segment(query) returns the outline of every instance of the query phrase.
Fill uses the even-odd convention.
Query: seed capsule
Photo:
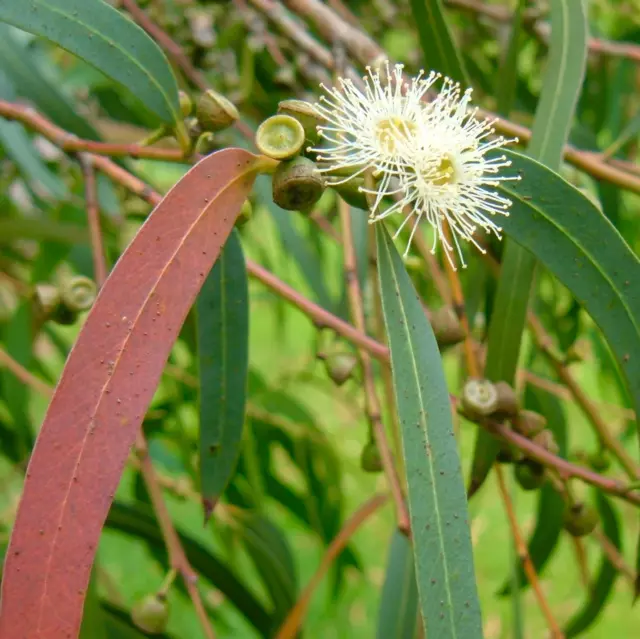
[[[577,502],[567,506],[565,509],[563,519],[564,528],[574,537],[580,537],[590,534],[595,528],[599,519],[597,512],[589,505],[582,502]]]
[[[281,160],[293,157],[301,151],[305,141],[305,132],[300,122],[291,116],[285,115],[277,115],[270,117],[261,124],[256,132],[255,141],[260,152],[269,157]]]
[[[522,435],[530,439],[534,437],[546,427],[547,421],[545,417],[533,411],[527,410],[521,410],[513,421],[513,428]]]
[[[361,458],[361,466],[363,471],[371,473],[378,473],[382,471],[383,467],[379,451],[374,441],[370,440],[362,449]]]
[[[465,332],[461,323],[458,317],[452,308],[448,306],[444,306],[434,311],[431,315],[430,320],[437,342],[440,347],[450,346],[458,343],[463,340],[465,336]]]
[[[341,196],[349,205],[362,210],[368,210],[368,204],[366,196],[359,188],[364,186],[364,178],[356,177],[336,186],[329,184],[333,190]]]
[[[131,615],[133,623],[139,628],[145,632],[151,634],[159,634],[165,631],[168,622],[169,614],[169,607],[166,598],[155,595],[148,595],[132,607]]]
[[[179,102],[181,114],[183,118],[189,116],[193,110],[193,102],[190,96],[186,93],[182,91],[179,91]]]
[[[498,404],[498,394],[494,384],[488,380],[470,379],[464,385],[462,397],[462,404],[465,414],[472,419],[480,419],[485,418],[495,412]]]
[[[357,358],[352,353],[336,353],[325,357],[324,362],[327,373],[334,383],[339,386],[343,385],[351,376],[358,362]]]
[[[60,285],[60,296],[62,304],[68,309],[75,313],[87,310],[92,306],[97,294],[97,287],[92,279],[82,276],[73,276],[68,278],[63,279]]]
[[[278,106],[278,114],[287,115],[296,119],[302,126],[304,130],[306,141],[311,144],[315,144],[319,139],[319,134],[317,130],[318,125],[321,125],[327,121],[316,112],[311,104],[301,100],[292,99],[281,101]]]
[[[515,477],[520,486],[525,490],[534,490],[540,487],[544,482],[544,467],[540,464],[534,461],[525,459],[519,462],[515,466]]]

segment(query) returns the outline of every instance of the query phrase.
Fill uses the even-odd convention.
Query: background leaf
[[[245,414],[245,391],[247,382],[249,326],[248,303],[248,288],[245,262],[238,234],[234,231],[227,242],[218,260],[204,283],[197,300],[196,306],[200,391],[200,467],[201,491],[206,517],[208,517],[227,484],[235,468],[240,450]]]
[[[128,88],[141,101],[164,122],[169,124],[175,122],[179,113],[178,97],[176,80],[162,51],[145,32],[115,9],[101,0],[4,0],[0,5],[0,20],[48,39],[93,65],[109,77]]]

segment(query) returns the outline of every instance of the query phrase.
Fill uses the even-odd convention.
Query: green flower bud
[[[273,200],[277,205],[286,210],[304,211],[314,205],[324,193],[325,183],[315,164],[310,160],[299,155],[294,159],[282,162],[277,167],[272,178],[272,192]]]
[[[209,131],[205,131],[198,137],[195,148],[195,153],[202,155],[207,155],[214,151],[216,146],[215,137],[213,133]]]
[[[547,423],[546,418],[538,413],[528,410],[521,410],[512,422],[514,430],[526,437],[532,439],[546,427]]]
[[[275,115],[262,122],[256,132],[255,139],[256,145],[262,154],[272,158],[282,160],[293,157],[301,151],[305,141],[305,133],[301,123],[289,115]]]
[[[564,512],[563,519],[564,528],[574,537],[581,537],[590,534],[595,528],[599,519],[597,512],[589,505],[582,502],[577,502],[572,504],[567,505]]]
[[[193,108],[193,102],[190,96],[186,93],[182,91],[179,91],[179,102],[181,114],[183,118],[187,117],[192,114]]]
[[[542,465],[534,461],[525,459],[519,462],[515,465],[515,477],[518,483],[526,491],[538,489],[544,482],[544,477],[545,471]]]
[[[72,276],[62,280],[60,284],[60,296],[62,304],[71,311],[76,313],[87,310],[92,306],[97,294],[97,288],[95,283],[89,278],[82,276]]]
[[[444,347],[453,345],[462,341],[465,336],[465,332],[458,317],[451,307],[445,306],[431,313],[430,322],[436,338],[439,347]]]
[[[552,454],[557,455],[559,451],[558,443],[557,445],[552,431],[548,429],[544,429],[535,435],[532,439],[533,442],[545,449]]]
[[[53,317],[61,306],[60,290],[55,285],[41,283],[36,285],[33,293],[34,313],[42,322]]]
[[[354,370],[358,363],[357,357],[350,353],[336,353],[328,356],[324,359],[325,367],[328,375],[336,385],[341,386],[351,377]]]
[[[588,458],[588,462],[592,469],[597,472],[605,472],[609,469],[611,462],[610,457],[606,450],[602,449],[596,452],[591,454]]]
[[[309,103],[301,100],[292,99],[281,101],[278,106],[278,113],[290,116],[296,119],[302,126],[304,130],[306,141],[310,144],[315,144],[319,139],[318,126],[323,124],[325,120],[320,114],[316,112],[313,106]]]
[[[165,598],[156,594],[148,595],[132,607],[131,616],[134,625],[149,634],[161,634],[166,628],[169,616],[169,607]]]
[[[239,119],[239,114],[236,108],[227,98],[212,90],[208,90],[201,95],[198,101],[196,108],[196,116],[199,123],[203,130],[213,132],[224,130],[230,126]]]
[[[470,379],[464,385],[462,397],[462,406],[465,414],[472,419],[480,419],[485,418],[495,412],[498,404],[498,395],[494,384],[488,380]]]
[[[383,467],[379,451],[374,441],[370,440],[363,448],[361,454],[361,467],[363,471],[371,473],[378,473],[382,471]]]
[[[499,381],[494,384],[498,395],[498,405],[496,411],[496,418],[503,419],[509,419],[517,416],[519,409],[519,404],[517,396],[514,390],[510,385],[503,381]]]
[[[369,209],[365,192],[360,191],[360,187],[364,186],[364,179],[359,177],[351,179],[344,183],[333,186],[329,184],[333,190],[341,196],[350,206],[366,211]]]

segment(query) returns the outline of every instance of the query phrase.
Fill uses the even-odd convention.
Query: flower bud
[[[262,154],[280,160],[290,158],[299,153],[305,142],[305,133],[301,123],[289,115],[275,115],[262,122],[256,132],[255,139],[256,145]]]
[[[349,205],[362,210],[368,210],[369,206],[367,201],[366,194],[359,189],[364,186],[364,179],[359,177],[355,177],[343,183],[336,185],[329,184],[333,190],[341,196]]]
[[[521,410],[512,422],[514,430],[526,437],[532,439],[546,427],[547,421],[545,417],[533,411],[527,410]]]
[[[597,472],[605,472],[609,469],[611,461],[609,455],[605,449],[601,449],[596,452],[591,454],[588,458],[588,462],[592,469]]]
[[[519,462],[515,465],[515,477],[518,483],[526,491],[538,489],[544,482],[544,475],[545,471],[542,465],[532,460],[525,459]]]
[[[494,384],[488,380],[470,379],[464,385],[462,397],[462,406],[465,414],[472,419],[481,419],[489,416],[496,410],[498,402],[498,395]]]
[[[371,473],[378,473],[382,471],[383,467],[379,451],[374,441],[370,440],[363,448],[361,454],[361,467],[363,471]]]
[[[569,505],[565,508],[563,519],[563,524],[565,529],[574,537],[581,537],[590,534],[596,527],[599,518],[597,512],[589,505],[582,502],[577,502]]]
[[[182,91],[178,91],[179,99],[179,103],[181,114],[183,118],[190,116],[193,110],[193,102],[190,96],[186,93]]]
[[[286,210],[304,211],[314,205],[324,193],[325,183],[315,164],[309,159],[300,156],[290,160],[282,162],[277,166],[272,179],[272,190],[273,200],[277,205]]]
[[[351,376],[358,362],[356,356],[350,353],[336,353],[327,356],[324,360],[326,370],[328,375],[337,386],[343,385]]]
[[[313,105],[305,101],[294,99],[281,101],[278,106],[278,114],[287,115],[296,119],[302,126],[305,133],[306,141],[311,144],[316,144],[319,139],[319,134],[317,129],[318,125],[325,123],[325,119],[314,109]]]
[[[519,404],[517,396],[513,388],[507,383],[503,381],[495,382],[495,386],[498,396],[498,404],[496,412],[496,418],[503,419],[509,419],[517,416],[519,409]]]
[[[203,130],[213,132],[224,130],[230,126],[240,118],[237,109],[227,98],[212,90],[207,90],[201,96],[198,101],[196,108],[196,116],[199,123]]]
[[[87,310],[92,306],[97,294],[97,287],[92,279],[82,276],[72,276],[62,280],[60,284],[60,296],[62,304],[68,309],[75,313]]]
[[[207,155],[215,150],[215,137],[213,133],[209,131],[205,131],[198,137],[195,148],[195,153],[202,155]]]
[[[557,455],[559,451],[559,447],[551,430],[545,428],[534,436],[532,439],[532,441],[554,455]]]
[[[61,303],[60,291],[56,286],[49,284],[42,283],[36,285],[33,295],[34,309],[34,314],[44,321],[54,316],[60,307]]]
[[[169,609],[168,604],[165,598],[155,595],[148,595],[132,607],[131,616],[133,624],[148,634],[161,634],[166,628],[169,616]]]
[[[463,340],[465,336],[465,332],[458,317],[451,307],[444,306],[431,313],[430,322],[436,338],[439,347],[451,346],[458,343]]]

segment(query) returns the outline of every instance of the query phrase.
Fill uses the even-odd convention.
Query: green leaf
[[[418,606],[418,595],[415,572],[415,568],[411,543],[405,535],[396,530],[393,534],[391,542],[384,585],[382,590],[378,615],[377,639],[414,639],[416,633]]]
[[[194,570],[211,582],[229,601],[263,636],[267,636],[273,625],[271,617],[252,593],[238,578],[228,566],[211,550],[179,530],[177,525],[179,539],[190,563]],[[163,536],[157,525],[151,510],[144,504],[128,504],[117,499],[111,506],[106,523],[107,527],[140,538],[152,547],[166,554]]]
[[[509,37],[508,45],[503,54],[496,82],[496,100],[498,112],[504,115],[508,115],[512,109],[515,101],[518,76],[518,54],[520,47],[522,33],[524,10],[526,6],[527,0],[518,0],[518,4],[514,14]]]
[[[540,490],[536,518],[536,525],[528,543],[528,552],[537,573],[541,574],[556,547],[563,529],[563,522],[564,500],[548,481]],[[565,418],[562,406],[557,397],[539,388],[532,386],[527,386],[525,397],[525,407],[538,412],[546,417],[548,428],[553,432],[555,440],[559,448],[559,455],[564,457],[567,453],[567,430]],[[518,582],[520,589],[528,587],[529,583],[523,567],[519,564]],[[511,591],[509,579],[500,591],[500,595],[508,595]]]
[[[94,565],[85,600],[83,616],[79,639],[107,639],[107,633],[105,627],[105,614],[100,604],[98,597],[96,567]]]
[[[0,146],[4,148],[7,155],[16,165],[29,185],[40,195],[48,195],[60,200],[66,198],[69,194],[65,184],[46,165],[34,147],[31,139],[22,125],[16,122],[10,122],[0,117]],[[2,69],[0,69],[0,98],[11,101],[15,100],[15,91],[11,82]]]
[[[588,198],[558,175],[536,161],[509,151],[513,170],[522,175],[522,180],[503,185],[500,189],[513,203],[510,216],[501,221],[505,233],[533,255],[561,281],[584,307],[602,331],[624,374],[637,411],[640,411],[640,262],[613,225]]]
[[[571,126],[576,103],[581,89],[585,70],[587,50],[587,31],[586,12],[583,0],[551,0],[551,19],[552,27],[550,53],[541,97],[536,112],[528,154],[553,169],[558,169]],[[513,385],[530,294],[534,282],[535,256],[515,245],[507,239],[502,262],[502,267],[489,330],[485,371],[485,377],[494,381],[505,381]],[[499,442],[483,430],[479,430],[475,447],[470,480],[469,495],[473,495],[484,482],[499,450]],[[516,215],[515,210],[511,215],[512,220]]]
[[[201,491],[206,517],[210,515],[214,505],[224,490],[235,468],[240,451],[244,421],[248,360],[249,319],[247,274],[241,245],[238,234],[235,230],[230,236],[218,260],[204,283],[196,301],[197,334],[200,385],[200,471]]]
[[[15,36],[13,29],[6,24],[0,23],[0,66],[5,73],[9,77],[17,92],[22,97],[27,98],[43,113],[62,128],[83,138],[98,139],[99,135],[93,127],[77,113],[77,109],[52,81],[41,71],[40,66],[37,62],[47,63],[48,60],[37,60],[35,51],[28,49]],[[57,67],[50,66],[48,71],[52,71],[59,76]]]
[[[458,47],[454,41],[452,33],[446,21],[442,0],[411,0],[411,5],[423,52],[426,67],[439,71],[450,78],[468,86],[469,81]]]
[[[277,628],[286,617],[289,611],[295,604],[298,594],[298,586],[293,554],[286,538],[280,529],[270,521],[259,514],[243,511],[236,512],[231,525],[241,538],[247,551],[253,562],[266,588],[273,607],[273,630]]]
[[[176,81],[169,64],[160,48],[144,31],[118,11],[102,0],[4,0],[0,5],[0,20],[37,35],[44,37],[93,65],[107,76],[127,88],[163,122],[169,124],[177,122],[180,114]]]
[[[565,629],[565,635],[567,639],[577,636],[589,628],[597,618],[603,609],[606,602],[613,589],[618,573],[617,569],[613,566],[603,551],[601,564],[598,574],[592,586],[588,597],[583,607],[569,621]],[[610,502],[601,492],[596,492],[597,505],[600,516],[604,534],[618,550],[622,551],[622,542],[617,514]]]
[[[439,351],[433,332],[401,259],[382,225],[377,225],[376,230],[380,284],[385,321],[390,345],[394,388],[401,425],[418,588],[426,634],[441,639],[451,637],[473,639],[482,637],[482,625],[475,581],[468,512],[456,442],[454,437],[450,402]]]

